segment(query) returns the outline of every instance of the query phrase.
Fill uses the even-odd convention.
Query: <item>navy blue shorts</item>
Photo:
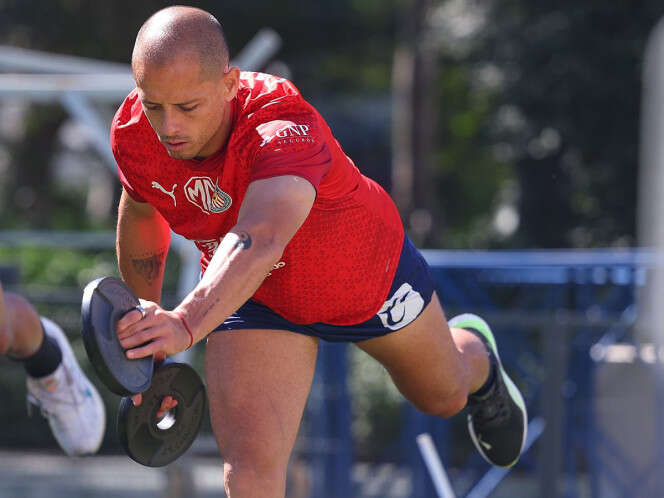
[[[332,342],[356,342],[382,336],[406,326],[416,318],[431,300],[434,289],[434,284],[429,272],[428,264],[406,235],[393,282],[387,299],[376,315],[367,321],[353,325],[338,326],[320,322],[311,324],[297,324],[287,320],[269,308],[252,300],[248,301],[215,330],[267,329],[286,330],[320,338]]]

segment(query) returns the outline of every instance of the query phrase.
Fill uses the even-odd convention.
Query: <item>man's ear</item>
[[[223,75],[222,79],[222,83],[224,91],[224,96],[225,100],[230,101],[234,99],[237,93],[239,87],[240,71],[238,67],[232,67]]]

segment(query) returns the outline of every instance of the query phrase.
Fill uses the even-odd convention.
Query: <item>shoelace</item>
[[[492,400],[486,400],[471,407],[470,412],[476,425],[482,426],[495,425],[500,425],[510,417],[510,409],[503,396],[497,396]]]

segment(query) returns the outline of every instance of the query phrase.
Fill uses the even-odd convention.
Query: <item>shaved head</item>
[[[229,51],[221,25],[213,15],[198,8],[182,6],[173,6],[158,11],[145,22],[138,33],[132,56],[132,67],[135,78],[139,83],[148,67],[161,67],[175,63],[179,60],[198,57],[201,71],[200,77],[204,79],[217,78],[223,74],[229,64]]]

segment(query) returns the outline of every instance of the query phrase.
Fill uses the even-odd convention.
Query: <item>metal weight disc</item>
[[[205,387],[198,373],[188,364],[171,362],[167,360],[156,368],[150,388],[142,394],[142,403],[135,407],[130,397],[123,398],[118,409],[117,431],[119,439],[126,452],[134,461],[149,467],[161,467],[173,462],[187,450],[198,435],[207,405]],[[156,415],[165,396],[172,396],[179,404],[159,420]]]
[[[84,289],[81,312],[82,316],[82,332],[84,345],[89,358],[98,376],[109,390],[121,396],[125,396],[142,392],[150,386],[154,366],[152,356],[144,358],[131,360],[127,358],[117,336],[116,326],[119,319],[140,302],[133,292],[121,279],[113,277],[103,277],[89,283]]]

